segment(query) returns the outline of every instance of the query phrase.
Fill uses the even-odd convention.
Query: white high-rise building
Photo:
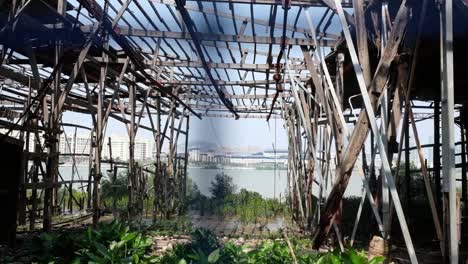
[[[60,136],[59,149],[60,154],[70,154],[74,153],[78,154],[90,154],[91,139],[89,134],[80,134],[76,136],[76,144],[73,135],[67,134],[67,137],[63,134]],[[130,146],[128,137],[122,136],[111,136],[112,152],[113,159],[128,160],[130,155],[129,145]],[[142,160],[151,159],[154,146],[153,140],[148,139],[139,138],[135,139],[134,154],[136,160]],[[105,137],[101,157],[104,159],[110,158],[109,145],[109,137]],[[34,150],[33,135],[31,135],[29,149],[31,152]],[[41,135],[41,143],[43,139]]]
[[[89,154],[92,140],[90,134],[76,134],[76,143],[73,133],[63,133],[60,135],[59,146],[59,152],[62,154],[70,154],[74,153],[78,155],[83,154]],[[130,155],[129,144],[129,138],[126,136],[111,136],[112,150],[112,158],[127,161]],[[134,155],[136,160],[144,160],[153,158],[153,152],[155,149],[155,144],[153,140],[144,138],[135,138]],[[110,158],[108,142],[109,137],[105,137],[101,157],[104,159]],[[35,133],[30,133],[29,138],[29,152],[34,152]],[[42,147],[44,140],[44,134],[40,132],[39,137]],[[0,131],[1,132],[5,133],[6,129]]]
[[[112,156],[114,159],[127,160],[129,159],[130,153],[129,149],[130,143],[128,137],[122,136],[113,136],[111,138]],[[151,159],[153,151],[155,145],[153,141],[149,139],[136,138],[134,148],[134,156],[136,160],[142,160]],[[109,150],[108,139],[106,139],[103,147],[102,156],[105,159],[110,158],[110,154]]]
[[[89,154],[91,141],[90,135],[77,135],[76,138],[76,142],[74,142],[74,138],[73,135],[68,135],[65,137],[64,133],[60,137],[59,148],[59,152],[62,154],[70,154],[74,153],[79,154]]]
[[[200,149],[198,148],[193,148],[189,150],[189,161],[193,161],[197,162],[200,161]]]

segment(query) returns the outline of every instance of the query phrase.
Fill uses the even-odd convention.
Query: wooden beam
[[[282,5],[282,1],[280,0],[205,0],[205,2],[221,3],[238,4],[249,4],[270,5]],[[314,0],[309,1],[305,0],[294,0],[290,2],[292,6],[313,7],[325,7],[327,6],[323,3],[326,1]],[[343,7],[352,7],[352,4],[350,0],[341,0]],[[191,1],[196,1],[194,0],[188,0]]]
[[[282,37],[274,37],[254,36],[238,35],[216,34],[212,34],[196,32],[200,40],[203,44],[207,43],[213,43],[218,41],[223,42],[233,42],[248,43],[281,45]],[[126,27],[115,27],[116,33],[120,36],[145,37],[158,38],[192,40],[191,35],[187,32],[178,32],[164,31],[148,30]],[[289,45],[303,45],[312,46],[314,45],[312,40],[307,38],[286,38],[286,42]],[[322,39],[319,41],[321,46],[331,47],[335,47],[338,41],[332,40]],[[91,31],[91,26],[86,25],[80,27],[83,32],[87,33]]]
[[[230,13],[223,12],[201,5],[185,5],[185,8],[190,11],[201,12],[207,14],[214,15],[218,17],[222,17],[242,21],[244,26],[248,23],[255,23],[253,24],[269,27],[274,26],[272,28],[283,29],[284,25],[283,24],[275,23],[272,24],[271,21],[255,18],[253,19],[249,16],[234,15]],[[305,28],[300,27],[287,24],[286,27],[287,30],[301,33],[305,34],[309,34],[309,30]],[[317,36],[334,39],[338,39],[340,35],[324,32],[317,32]],[[174,0],[150,0],[148,1],[164,4],[170,6],[176,6],[176,5]],[[238,35],[244,35],[241,30]],[[350,2],[349,0],[344,2]],[[311,4],[314,1],[310,1]],[[316,2],[321,2],[320,0]]]
[[[248,80],[232,81],[216,80],[217,84],[220,86],[256,86],[268,84],[276,84],[276,80]],[[167,80],[168,81],[161,81],[162,84],[169,85],[183,85],[198,86],[202,86],[211,85],[211,82],[204,80],[199,81],[187,80],[175,80],[171,81]],[[307,82],[310,78],[300,78],[299,80],[303,82]],[[290,79],[286,79],[286,83],[290,83]]]
[[[275,94],[262,95],[258,94],[241,94],[233,95],[229,94],[225,96],[227,97],[225,98],[234,99],[270,99],[275,97]],[[217,95],[205,94],[193,94],[188,96],[186,95],[180,95],[181,100],[182,99],[209,99],[213,98],[215,99],[219,97]],[[291,97],[291,94],[288,92],[284,92],[279,95],[281,97]]]

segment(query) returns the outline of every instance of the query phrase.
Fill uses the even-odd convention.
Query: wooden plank
[[[39,189],[56,188],[60,188],[63,186],[61,185],[66,185],[72,183],[89,183],[88,180],[76,180],[72,181],[62,181],[54,183],[50,182],[46,182],[28,183],[24,183],[23,185],[25,189]]]
[[[363,72],[364,78],[367,86],[371,82],[371,70],[370,66],[369,57],[367,37],[367,31],[365,22],[364,9],[364,0],[353,0],[353,6],[356,32],[357,44],[357,52],[359,56],[359,61],[361,65]]]

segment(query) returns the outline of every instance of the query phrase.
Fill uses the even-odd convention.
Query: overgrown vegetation
[[[193,230],[191,221],[187,218],[182,216],[175,219],[162,219],[155,222],[150,227],[146,228],[147,232],[151,235],[164,236],[174,236],[190,234]]]
[[[244,223],[256,223],[260,221],[271,219],[280,216],[284,216],[287,212],[287,206],[281,203],[276,199],[271,199],[263,198],[259,193],[241,189],[236,193],[237,187],[234,185],[231,177],[223,173],[217,175],[211,185],[210,190],[211,198],[201,194],[197,187],[194,183],[189,182],[188,187],[188,196],[187,200],[189,208],[199,211],[200,215],[212,214],[224,217],[238,217]]]
[[[101,195],[104,206],[108,207],[112,207],[114,204],[116,208],[125,209],[127,205],[128,201],[128,177],[127,172],[119,172],[114,180],[112,176],[104,177],[101,183]]]
[[[117,221],[108,224],[102,223],[96,229],[90,228],[83,232],[70,232],[58,234],[50,234],[44,233],[32,241],[31,254],[31,262],[44,263],[146,263],[155,263],[156,257],[151,255],[152,243],[152,239],[138,232],[130,231],[129,227]]]
[[[109,223],[102,223],[96,229],[91,228],[71,232],[51,234],[45,233],[34,239],[26,247],[28,251],[29,263],[149,263],[172,264],[280,264],[287,263],[310,264],[335,264],[339,263],[354,264],[378,264],[384,261],[383,256],[368,260],[365,252],[359,252],[353,249],[348,249],[343,252],[336,251],[325,253],[320,253],[311,249],[311,240],[292,237],[289,243],[282,239],[268,239],[254,243],[239,244],[231,240],[222,243],[212,231],[204,229],[196,229],[191,232],[191,242],[175,244],[172,249],[161,255],[154,254],[153,242],[149,234],[153,235],[166,229],[172,231],[179,222],[163,222],[158,225],[153,225],[142,231],[136,231],[127,225],[117,221]],[[8,257],[2,259],[13,262],[16,258]],[[188,232],[185,228],[182,232]]]
[[[292,236],[289,244],[284,240],[282,230],[277,233],[271,233],[275,237],[264,238],[253,243],[240,243],[229,240],[221,242],[213,232],[205,229],[193,229],[190,221],[187,217],[179,216],[176,220],[160,219],[151,225],[142,225],[143,221],[126,224],[116,221],[101,224],[96,228],[78,231],[69,231],[64,233],[44,234],[30,241],[31,245],[27,246],[31,262],[44,263],[148,263],[175,264],[278,264],[287,263],[310,264],[335,264],[339,263],[362,264],[376,264],[384,262],[382,257],[368,260],[366,254],[350,248],[343,252],[337,251],[322,253],[312,250],[311,240]],[[262,222],[279,217],[290,215],[286,204],[281,204],[277,199],[265,199],[258,193],[243,189],[237,190],[231,177],[223,173],[216,176],[211,185],[209,197],[202,195],[196,184],[189,180],[187,186],[187,196],[185,200],[185,209],[198,210],[201,215],[207,214],[236,218],[245,224]],[[101,190],[104,206],[126,210],[128,196],[126,174],[119,174],[115,179],[103,181]],[[169,236],[190,234],[191,242],[172,245],[170,250],[163,254],[155,252],[151,236]],[[354,198],[345,207],[358,205],[360,199]]]
[[[266,240],[256,247],[250,248],[246,245],[242,246],[238,246],[231,242],[221,245],[212,232],[204,229],[198,229],[193,232],[191,243],[176,245],[174,249],[161,257],[158,262],[162,264],[170,264],[175,263],[184,264],[188,263],[195,264],[228,264],[232,263],[247,264],[281,264],[286,263],[311,264],[337,264],[341,263],[358,264],[376,264],[381,263],[386,259],[382,257],[378,257],[368,260],[365,252],[358,252],[353,249],[348,249],[344,252],[335,251],[323,254],[310,250],[310,244],[301,240],[293,240],[290,247],[284,240]]]

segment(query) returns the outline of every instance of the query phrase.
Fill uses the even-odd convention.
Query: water
[[[236,186],[238,191],[242,188],[260,193],[264,198],[272,198],[274,197],[279,198],[279,196],[284,197],[287,187],[287,179],[286,170],[277,170],[274,178],[275,172],[274,170],[257,170],[253,168],[243,168],[221,169],[188,168],[188,175],[197,185],[201,193],[205,195],[210,195],[209,189],[217,174],[224,173],[232,177],[233,178],[233,182]],[[276,177],[276,189],[275,186],[275,179]]]
[[[188,175],[198,187],[201,193],[208,196],[210,195],[209,187],[217,174],[224,173],[232,177],[238,191],[243,188],[248,190],[257,192],[266,198],[281,197],[285,197],[287,186],[287,174],[286,170],[277,170],[275,175],[275,170],[257,170],[253,168],[238,168],[212,169],[189,167],[188,170]],[[353,173],[346,191],[344,196],[361,196],[361,191],[362,181],[357,173]],[[64,180],[71,180],[72,166],[60,166],[59,170]],[[88,165],[77,165],[78,173],[83,181],[88,178]],[[109,166],[103,165],[101,170],[105,172]],[[313,193],[318,193],[317,188],[313,187]],[[80,179],[75,173],[75,181]]]

